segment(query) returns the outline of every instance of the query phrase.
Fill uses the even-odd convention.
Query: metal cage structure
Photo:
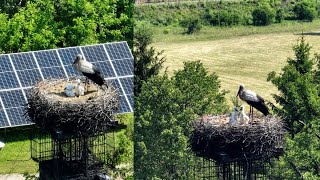
[[[104,132],[99,132],[89,135],[73,134],[69,134],[57,131],[50,133],[40,130],[39,130],[31,135],[31,158],[39,163],[40,179],[91,179],[98,173],[103,173],[103,164],[109,164],[108,160],[111,158],[115,150],[115,138],[114,131]]]
[[[233,161],[225,163],[220,163],[211,159],[207,159],[202,157],[197,157],[193,165],[193,175],[192,179],[220,180],[257,180],[278,179],[282,179],[281,174],[281,168],[276,157],[268,160],[256,160],[248,159],[245,161]]]

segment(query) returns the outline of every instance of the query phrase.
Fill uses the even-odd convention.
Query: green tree
[[[300,20],[306,20],[311,21],[317,17],[317,12],[315,2],[311,0],[303,0],[301,1],[296,3],[294,7],[293,6],[293,11],[295,14],[297,19]]]
[[[49,1],[43,0],[30,0],[14,14],[8,14],[4,13],[0,14],[1,23],[0,32],[0,52],[4,52],[8,53],[52,48],[73,46],[97,43],[104,43],[109,41],[122,40],[126,40],[132,43],[133,29],[132,14],[133,4],[128,0],[117,0],[113,1],[105,0],[53,0]],[[121,3],[122,8],[118,8]]]
[[[161,76],[155,76],[142,85],[141,93],[135,98],[135,178],[140,179],[149,179],[153,178],[170,179],[175,179],[188,178],[188,169],[193,156],[188,147],[189,136],[192,130],[191,123],[197,116],[209,113],[223,113],[226,109],[224,96],[225,92],[219,92],[220,83],[215,74],[209,74],[200,62],[188,62],[184,64],[184,69],[175,72],[173,77],[169,78],[167,75]]]
[[[275,101],[283,107],[277,109],[278,114],[283,118],[287,126],[290,133],[294,135],[302,130],[305,124],[308,124],[318,118],[320,114],[320,99],[318,96],[318,91],[313,69],[314,59],[310,58],[310,52],[311,46],[302,38],[299,44],[295,45],[293,48],[295,52],[295,58],[288,58],[288,64],[281,70],[283,71],[278,77],[274,71],[269,74],[268,81],[271,81],[277,87],[280,92],[280,95],[274,95]]]
[[[195,32],[200,31],[202,27],[201,20],[200,21],[199,17],[191,16],[187,16],[187,17],[183,19],[180,23],[181,26],[185,28],[186,28],[186,33],[189,34],[193,34]]]
[[[134,91],[135,95],[139,94],[141,90],[142,83],[146,81],[153,76],[157,75],[160,71],[165,61],[165,57],[162,56],[163,51],[157,52],[156,51],[152,46],[150,47],[151,42],[152,44],[152,34],[151,30],[144,26],[143,26],[135,28],[134,45],[133,55],[134,57],[134,75],[135,73],[134,82],[135,86],[134,87]]]
[[[0,12],[3,13],[8,14],[10,18],[11,17],[16,13],[18,12],[21,7],[25,7],[26,4],[28,0],[2,0],[0,4]]]
[[[283,173],[285,178],[292,179],[299,179],[303,178],[308,179],[319,179],[320,177],[319,169],[320,161],[320,120],[320,102],[319,79],[318,75],[320,71],[319,67],[320,65],[314,66],[314,64],[318,58],[318,56],[311,58],[310,53],[311,46],[302,37],[298,44],[293,47],[295,54],[295,58],[288,58],[288,64],[282,69],[282,73],[278,75],[274,72],[270,72],[268,79],[270,81],[278,88],[280,94],[274,95],[275,101],[282,106],[276,109],[277,114],[282,117],[291,136],[286,136],[286,145],[285,154],[282,159],[281,162],[283,166],[289,167],[289,169]]]
[[[253,20],[253,24],[257,26],[263,26],[268,25],[274,22],[276,16],[276,12],[275,11],[269,4],[265,3],[264,3],[260,5],[255,9],[253,10],[252,14]]]

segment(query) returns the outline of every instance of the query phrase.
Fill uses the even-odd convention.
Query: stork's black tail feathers
[[[250,101],[250,102],[247,103],[256,109],[261,112],[266,116],[269,114],[269,110],[265,103],[263,101],[255,102]]]

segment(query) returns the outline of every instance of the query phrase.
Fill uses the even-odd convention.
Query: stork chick
[[[75,95],[74,88],[75,90],[75,85],[73,84],[67,84],[64,89],[64,92],[67,97],[74,97]]]
[[[75,88],[75,94],[77,97],[85,95],[84,94],[84,92],[85,90],[83,86],[81,86],[81,82],[80,79],[78,79],[76,80],[77,84]]]
[[[89,62],[85,60],[81,54],[78,54],[75,59],[72,66],[78,71],[82,73],[87,79],[89,79],[101,87],[106,87],[102,89],[108,88],[107,87],[103,75],[99,69]],[[87,85],[87,80],[86,83],[86,90],[88,90]]]
[[[232,125],[237,125],[238,123],[237,119],[238,117],[238,110],[236,106],[234,106],[233,111],[230,115],[229,118],[229,124]]]
[[[245,113],[245,109],[244,105],[241,105],[240,108],[240,115],[239,116],[240,120],[240,124],[248,124],[250,119],[249,118]]]

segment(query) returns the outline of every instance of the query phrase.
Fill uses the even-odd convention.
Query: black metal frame
[[[220,163],[211,159],[201,158],[203,157],[197,157],[195,161],[194,168],[192,168],[194,172],[194,179],[208,179],[217,180],[215,179],[222,180],[245,180],[268,179],[281,179],[281,169],[277,159],[273,158],[268,160],[255,160],[249,159],[245,161],[237,161],[225,163]]]
[[[112,162],[108,162],[112,156],[115,150],[115,138],[114,131],[104,132],[99,132],[92,134],[70,134],[58,131],[49,133],[50,132],[39,130],[31,135],[31,158],[39,163],[40,179],[86,179],[91,178],[96,174],[103,171],[103,165]]]

